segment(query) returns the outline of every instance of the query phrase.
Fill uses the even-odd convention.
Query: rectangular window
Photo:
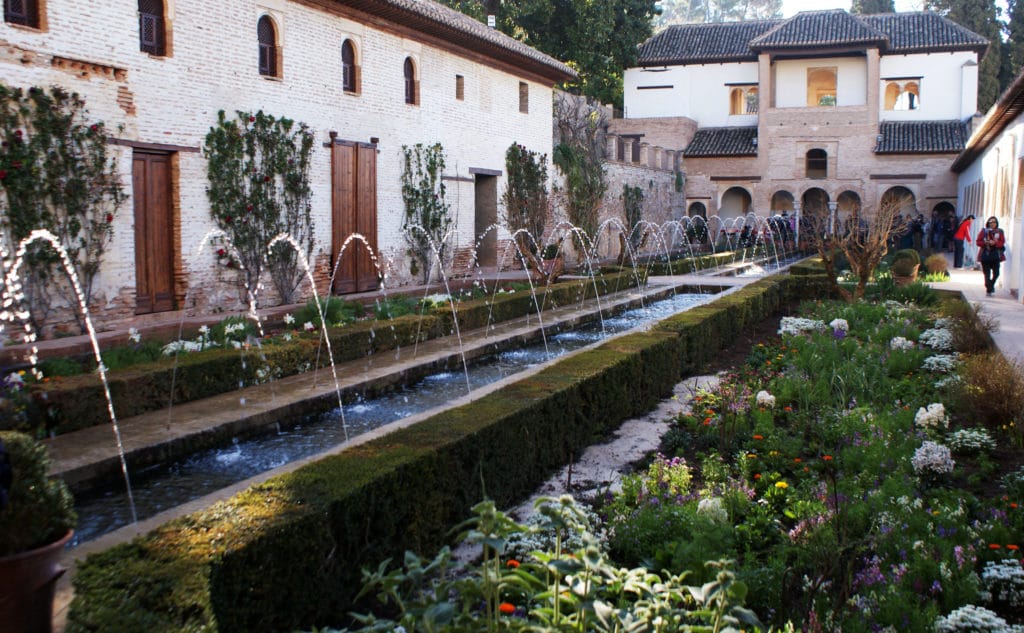
[[[39,11],[38,0],[4,0],[4,20],[9,23],[36,28],[40,27]]]
[[[460,101],[464,100],[464,76],[460,75],[456,75],[456,99]]]
[[[527,82],[519,82],[519,111],[522,113],[529,113],[529,88]]]

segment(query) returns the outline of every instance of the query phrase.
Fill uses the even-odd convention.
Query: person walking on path
[[[999,228],[997,218],[993,216],[988,219],[976,238],[976,244],[979,248],[979,260],[982,266],[986,290],[986,294],[990,296],[994,294],[994,287],[1000,273],[1000,262],[1004,259],[1005,237],[1003,230]]]
[[[964,257],[964,245],[965,241],[970,239],[970,226],[974,218],[973,214],[969,214],[962,220],[953,236],[954,242],[954,268],[962,268]]]

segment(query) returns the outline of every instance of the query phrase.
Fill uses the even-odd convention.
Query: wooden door
[[[332,269],[336,269],[332,290],[336,295],[373,290],[378,287],[378,272],[373,257],[377,252],[376,165],[376,145],[343,141],[335,141],[332,151]],[[358,239],[350,240],[342,254],[341,249],[354,233],[364,237],[368,244]],[[337,261],[340,252],[341,262]]]
[[[142,314],[175,310],[174,285],[174,257],[173,206],[171,202],[171,155],[166,153],[151,153],[135,151],[133,155],[133,189],[135,230],[136,314]]]

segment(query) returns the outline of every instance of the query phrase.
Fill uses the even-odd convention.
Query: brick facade
[[[339,139],[366,143],[377,139],[377,239],[389,286],[414,282],[401,233],[403,210],[400,187],[402,145],[441,142],[447,157],[448,197],[454,216],[454,249],[471,249],[476,235],[474,173],[498,174],[498,206],[504,186],[504,152],[512,142],[551,155],[552,85],[562,78],[554,60],[516,65],[505,56],[417,32],[414,27],[357,12],[341,2],[306,3],[283,0],[229,0],[212,4],[195,0],[172,0],[166,4],[169,56],[161,57],[140,52],[138,15],[135,4],[47,0],[45,30],[0,24],[0,64],[5,84],[22,87],[59,85],[84,96],[91,119],[104,121],[122,143],[111,147],[128,199],[115,218],[113,240],[97,281],[93,317],[106,328],[134,314],[135,244],[131,191],[133,146],[164,147],[173,155],[172,203],[177,256],[174,271],[176,308],[199,314],[242,308],[232,272],[218,265],[207,236],[216,227],[209,215],[205,158],[199,150],[219,111],[260,111],[306,123],[316,137],[311,165],[313,213],[316,241],[313,255],[316,279],[324,291],[331,260],[331,176],[329,132],[336,132]],[[272,79],[258,73],[256,25],[262,15],[270,15],[277,29],[281,77]],[[341,45],[346,38],[355,42],[360,73],[358,94],[342,91]],[[409,56],[415,63],[419,84],[419,104],[407,105],[403,97],[403,62]],[[520,113],[520,83],[528,85],[529,113]],[[464,99],[456,99],[456,76],[463,77]]]

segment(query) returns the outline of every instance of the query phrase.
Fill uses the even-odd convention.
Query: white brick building
[[[186,309],[201,312],[239,307],[237,289],[217,266],[211,248],[198,248],[213,227],[206,192],[206,163],[200,149],[219,112],[259,111],[305,123],[316,133],[312,169],[317,284],[326,289],[326,275],[336,253],[345,212],[361,216],[355,225],[375,227],[371,238],[390,265],[388,285],[412,280],[400,230],[403,214],[400,184],[402,145],[441,143],[448,159],[445,179],[457,229],[455,247],[466,251],[482,228],[499,219],[505,151],[513,141],[550,156],[552,144],[551,86],[574,75],[569,67],[465,16],[428,0],[229,0],[213,3],[196,0],[21,0],[11,1],[0,26],[0,68],[3,83],[20,87],[60,85],[85,97],[91,120],[103,120],[117,138],[116,155],[129,200],[114,221],[114,241],[97,280],[95,313],[107,322],[138,313]],[[166,205],[139,209],[139,169],[158,174],[156,187],[167,187]],[[135,252],[148,256],[166,244],[171,262],[151,280],[139,274]],[[376,273],[359,263],[345,290],[362,290],[376,285]],[[160,215],[157,224],[169,227],[163,235],[143,235],[132,213]],[[338,165],[356,161],[352,183],[345,184]],[[493,262],[497,247],[492,241],[482,259]],[[341,204],[337,199],[355,189],[354,197]],[[414,74],[407,93],[407,68]]]
[[[970,119],[976,114],[977,63],[987,48],[987,40],[932,12],[855,16],[841,10],[804,12],[788,19],[672,26],[640,45],[640,67],[625,70],[625,120],[615,122],[612,130],[658,146],[683,149],[688,214],[733,217],[752,210],[760,214],[802,209],[805,214],[856,205],[871,209],[887,195],[912,195],[919,213],[954,214],[957,197],[956,181],[948,167],[966,141]]]

